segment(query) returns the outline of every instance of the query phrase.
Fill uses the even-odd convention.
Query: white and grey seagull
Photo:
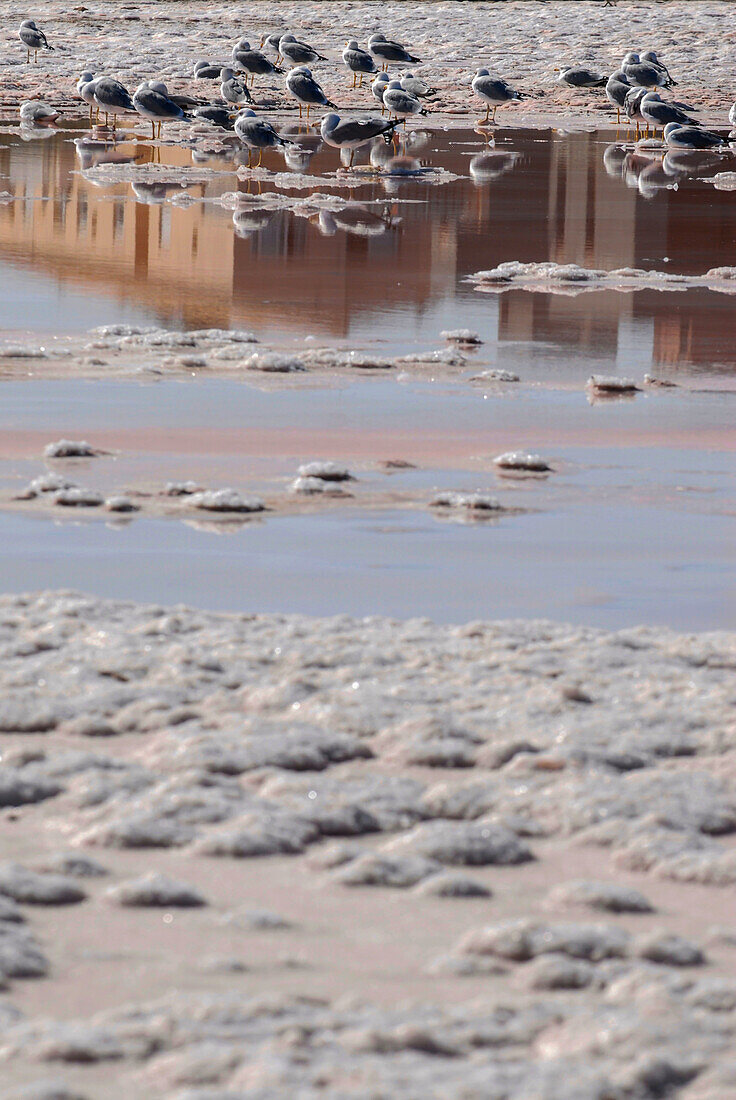
[[[337,113],[329,113],[322,118],[320,128],[321,135],[325,143],[336,148],[350,150],[350,157],[348,167],[352,166],[355,151],[362,146],[368,144],[378,137],[382,137],[388,145],[399,121],[387,121],[378,117],[357,120],[353,119],[341,120]]]
[[[151,122],[152,130],[152,139],[161,135],[162,124],[166,121],[174,121],[189,120],[183,109],[165,94],[152,88],[145,82],[137,88],[132,98],[133,107],[141,116]]]
[[[496,109],[499,105],[523,98],[522,94],[510,87],[507,82],[500,78],[491,76],[487,68],[479,68],[471,83],[472,90],[487,106],[485,122],[489,121],[491,105],[493,106],[493,116],[491,121],[495,122]]]
[[[311,45],[299,40],[290,32],[281,37],[279,44],[279,49],[283,58],[291,63],[292,67],[300,65],[310,64],[319,61],[327,61],[326,57],[317,52]]]
[[[82,101],[89,106],[89,120],[91,125],[93,118],[93,113],[96,108],[96,104],[94,96],[95,75],[90,71],[86,71],[81,74],[76,86],[77,92]]]
[[[407,118],[416,114],[425,115],[429,113],[426,108],[422,107],[421,101],[416,97],[402,88],[400,81],[396,80],[390,82],[383,94],[383,102],[389,113],[389,117],[393,113],[397,118],[403,118],[405,124]]]
[[[244,83],[238,79],[233,69],[225,66],[221,71],[221,94],[224,100],[228,103],[236,105],[240,105],[244,102],[253,103],[252,97],[248,89]]]
[[[695,151],[729,146],[727,140],[713,132],[679,124],[675,122],[669,122],[664,129],[664,138],[668,146],[677,149]]]
[[[109,115],[113,116],[113,131],[115,128],[117,115],[135,112],[135,107],[127,90],[124,85],[114,78],[105,76],[100,78],[95,82],[94,91],[94,98],[97,105],[105,114],[105,124],[108,125]]]
[[[326,98],[325,93],[308,68],[304,67],[296,67],[289,72],[286,78],[286,89],[298,100],[300,117],[302,117],[302,108],[306,107],[308,119],[311,106],[325,106],[337,110],[336,104]]]
[[[362,49],[355,38],[347,42],[342,54],[343,63],[353,74],[353,89],[356,85],[358,75],[362,86],[364,74],[375,74],[377,70],[373,58],[369,52]]]
[[[34,51],[34,60],[37,64],[37,57],[39,49],[43,49],[49,51],[55,50],[48,42],[44,32],[39,29],[34,20],[28,19],[21,22],[18,32],[18,36],[22,43],[26,46],[27,54],[27,63],[30,62],[30,52]]]
[[[284,71],[274,64],[259,50],[252,49],[249,40],[242,37],[232,50],[232,58],[237,67],[247,73],[251,78],[251,85],[255,82],[255,75],[270,75]]]
[[[390,63],[421,63],[419,58],[411,54],[398,42],[387,39],[381,32],[372,35],[367,43],[370,53],[381,62],[384,71]]]
[[[282,137],[278,133],[270,123],[257,117],[252,109],[247,108],[239,112],[235,120],[235,132],[238,137],[248,148],[248,167],[251,167],[252,150],[258,149],[259,155],[256,167],[261,166],[263,150],[269,148],[286,146],[294,143]]]
[[[381,110],[382,116],[385,112],[385,106],[383,100],[383,95],[390,82],[390,79],[387,73],[382,71],[377,76],[371,85],[371,92],[373,96],[381,105]]]

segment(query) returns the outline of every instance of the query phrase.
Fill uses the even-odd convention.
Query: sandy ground
[[[0,1005],[3,1096],[164,1097],[397,1096],[528,1098],[726,1097],[732,1092],[736,978],[733,678],[736,638],[729,634],[686,636],[645,628],[615,634],[538,622],[436,627],[427,622],[220,615],[92,600],[69,592],[0,599],[2,797],[0,960],[8,990]]]
[[[363,45],[375,30],[403,41],[422,61],[412,68],[437,86],[440,96],[434,114],[452,116],[478,115],[468,85],[476,68],[486,66],[530,96],[500,113],[514,124],[592,124],[612,112],[601,90],[581,91],[557,84],[556,66],[583,63],[610,74],[628,50],[656,49],[678,82],[677,96],[707,111],[706,120],[727,125],[727,111],[733,101],[732,55],[735,36],[729,4],[715,0],[677,0],[664,4],[646,0],[620,0],[614,7],[587,0],[553,0],[547,4],[529,0],[507,0],[503,3],[302,3],[254,2],[244,11],[225,4],[134,3],[112,6],[97,2],[75,5],[52,2],[44,5],[42,24],[56,52],[41,54],[38,66],[28,67],[14,27],[26,13],[6,0],[0,4],[0,21],[7,29],[0,53],[0,101],[11,113],[21,98],[40,96],[66,109],[77,110],[73,85],[84,68],[113,74],[133,88],[143,79],[164,77],[177,91],[212,92],[215,84],[190,79],[194,60],[227,61],[233,42],[245,34],[257,46],[263,34],[289,30],[309,41],[329,59],[313,66],[327,93],[344,111],[375,108],[368,87],[353,93],[340,56],[347,37],[356,36]],[[279,77],[256,82],[256,99],[274,108],[293,110]]]

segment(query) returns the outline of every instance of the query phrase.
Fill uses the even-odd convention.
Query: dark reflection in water
[[[510,260],[572,262],[595,268],[641,267],[691,274],[736,264],[736,193],[714,189],[707,177],[733,168],[733,158],[640,155],[600,134],[502,130],[494,148],[472,129],[416,135],[403,160],[414,175],[366,178],[357,189],[330,188],[351,201],[346,210],[294,211],[270,208],[259,196],[274,189],[267,181],[238,182],[233,173],[244,157],[236,144],[227,155],[167,147],[160,151],[162,164],[212,168],[220,174],[185,191],[196,200],[247,189],[254,201],[233,212],[211,203],[177,204],[185,189],[170,182],[102,185],[84,173],[102,161],[152,158],[150,146],[127,141],[113,147],[67,131],[39,143],[0,136],[0,188],[29,201],[0,204],[0,261],[44,276],[51,288],[61,285],[110,300],[109,321],[117,319],[114,302],[134,304],[164,324],[253,327],[263,334],[314,333],[359,340],[375,335],[395,346],[436,339],[437,329],[451,323],[480,329],[488,343],[551,344],[592,361],[696,368],[732,368],[736,363],[733,335],[734,298],[708,291],[618,293],[610,291],[567,297],[514,290],[499,297],[479,293],[463,280],[468,274]],[[322,145],[317,134],[295,133],[302,143],[284,159],[273,152],[263,162],[271,169],[316,175],[335,173],[341,154]],[[380,142],[356,160],[382,164],[394,153]],[[426,168],[442,168],[464,178],[439,185]],[[311,187],[282,192],[306,200]],[[43,327],[35,312],[24,324]]]

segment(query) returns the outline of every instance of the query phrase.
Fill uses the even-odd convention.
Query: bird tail
[[[410,55],[409,56],[408,60],[412,63],[418,64],[422,64],[421,60],[417,57]]]
[[[321,61],[326,61],[329,59],[328,58],[322,55],[317,54],[317,59]]]
[[[273,72],[280,73],[278,74],[282,74],[285,72],[284,68],[274,64],[273,68]]]
[[[594,85],[593,86],[597,87],[601,87],[606,85],[608,80],[608,77],[602,77],[600,80],[596,81]]]
[[[338,106],[333,102],[329,100],[325,99],[325,105],[331,108],[335,111],[339,110]]]
[[[418,113],[423,116],[426,116],[430,114],[429,110],[425,108],[421,108],[419,112]]]
[[[387,145],[391,144],[394,132],[396,128],[399,124],[398,120],[394,120],[387,123],[385,128],[382,133],[383,140]]]

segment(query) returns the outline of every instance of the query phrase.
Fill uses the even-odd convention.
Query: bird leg
[[[258,161],[256,165],[256,167],[260,167],[262,163],[263,149],[264,148],[260,148]]]
[[[299,115],[300,121],[303,117],[302,108],[302,104],[300,102],[299,107]]]
[[[247,167],[250,169],[251,168],[252,154],[250,147],[248,149],[248,163]]]
[[[310,114],[311,104],[307,104],[306,110],[307,114],[307,119],[309,122]]]
[[[493,110],[492,121],[494,124],[496,120],[496,116],[497,104],[494,104]]]
[[[30,63],[30,51],[27,47],[27,64]]]
[[[364,74],[361,72],[359,75],[359,87],[363,87],[363,82]]]
[[[355,149],[352,149],[350,154],[349,165],[348,163],[348,168],[352,168]]]
[[[621,121],[620,114],[620,109],[621,108],[617,107],[617,125],[619,125]]]
[[[38,50],[35,50],[34,53],[34,60],[35,64],[38,64],[38,59],[37,61],[38,54]]]
[[[152,132],[152,136],[151,141],[155,140],[155,125],[153,120],[151,120]]]
[[[353,79],[351,87],[351,89],[354,89],[356,85],[356,79],[357,75],[354,71],[353,75]]]
[[[484,121],[486,123],[488,123],[490,118],[490,103],[488,103],[487,106],[486,115]]]

